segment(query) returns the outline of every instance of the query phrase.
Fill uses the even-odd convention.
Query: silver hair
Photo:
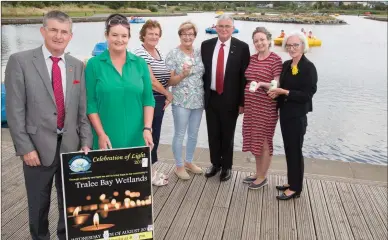
[[[46,13],[43,19],[43,26],[46,27],[47,27],[47,21],[50,19],[54,19],[62,23],[65,22],[69,22],[70,24],[70,32],[72,29],[72,19],[66,13],[56,10],[52,10],[54,11],[48,11],[50,12]]]
[[[219,16],[217,22],[218,23],[220,22],[218,21],[225,20],[231,20],[234,27],[234,20],[232,16],[231,15],[223,14]]]
[[[286,35],[284,39],[283,38],[282,48],[286,51],[287,51],[286,46],[286,44],[289,38],[293,36],[295,36],[299,38],[303,45],[303,52],[306,54],[309,48],[309,46],[308,41],[306,37],[303,33],[299,31],[295,31],[290,34]]]

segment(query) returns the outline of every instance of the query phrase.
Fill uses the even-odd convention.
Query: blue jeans
[[[184,137],[187,130],[188,134],[186,148],[186,162],[192,163],[193,159],[194,152],[196,147],[198,134],[203,112],[203,108],[197,109],[189,109],[175,105],[173,105],[172,110],[174,122],[174,135],[173,139],[172,148],[177,168],[183,166],[182,153],[182,149]]]

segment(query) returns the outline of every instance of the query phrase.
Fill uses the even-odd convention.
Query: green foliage
[[[175,7],[175,9],[173,10],[177,11],[181,11],[180,7]]]
[[[212,3],[206,3],[202,5],[202,9],[205,11],[210,11],[214,10],[214,7]]]
[[[152,12],[158,12],[158,8],[156,6],[152,5],[153,6],[149,6],[148,9]]]
[[[113,1],[108,1],[104,2],[104,5],[110,8],[111,9],[117,10],[126,6],[126,3],[125,2]]]

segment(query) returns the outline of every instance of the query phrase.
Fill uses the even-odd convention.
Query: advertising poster
[[[68,240],[104,239],[123,240],[134,240],[153,239],[153,228],[151,176],[150,148],[146,147],[92,151],[85,155],[81,152],[61,154],[62,174],[66,230]]]

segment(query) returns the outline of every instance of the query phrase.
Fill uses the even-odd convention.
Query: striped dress
[[[243,152],[250,152],[256,156],[260,156],[262,153],[262,149],[264,145],[264,140],[267,139],[271,157],[273,154],[273,138],[275,129],[278,119],[278,114],[276,108],[276,101],[270,98],[267,94],[265,88],[259,88],[253,93],[249,91],[250,83],[253,81],[269,83],[276,77],[280,75],[282,68],[282,59],[276,54],[272,52],[265,60],[258,60],[258,53],[251,56],[249,65],[245,73],[247,84],[245,88],[245,99],[243,125]]]
[[[163,86],[165,89],[167,85],[171,75],[170,71],[167,67],[165,63],[164,57],[158,48],[156,48],[157,52],[159,53],[160,59],[155,59],[142,45],[141,47],[134,50],[134,54],[138,56],[143,58],[146,62],[150,66],[155,77]],[[164,96],[164,95],[156,91],[153,91],[154,96]]]

